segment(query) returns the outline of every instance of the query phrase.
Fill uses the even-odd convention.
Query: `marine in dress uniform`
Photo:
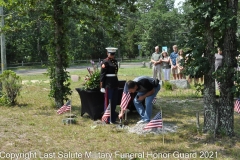
[[[116,121],[116,113],[115,111],[117,103],[118,97],[118,79],[117,75],[118,71],[118,63],[116,59],[115,60],[115,55],[117,48],[111,47],[105,48],[107,49],[107,53],[108,57],[105,59],[103,61],[101,65],[101,69],[100,84],[101,92],[105,93],[104,98],[105,96],[105,105],[104,103],[105,109],[105,111],[109,103],[109,98],[111,101],[111,120],[109,117],[109,122],[111,123],[115,123]]]

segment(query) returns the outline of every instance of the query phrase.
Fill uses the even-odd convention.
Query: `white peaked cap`
[[[109,53],[115,53],[118,48],[112,47],[108,47],[106,48]]]

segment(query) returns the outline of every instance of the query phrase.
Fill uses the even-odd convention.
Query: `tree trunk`
[[[237,41],[236,37],[237,27],[237,20],[236,18],[237,16],[238,0],[229,0],[227,1],[228,5],[228,9],[227,10],[230,17],[232,17],[231,21],[224,24],[229,24],[228,26],[226,25],[225,33],[224,34],[223,55],[224,56],[223,61],[223,68],[221,69],[222,75],[220,82],[220,98],[219,103],[220,101],[219,112],[219,120],[218,133],[223,133],[231,137],[234,133],[234,110],[233,112],[234,104],[233,102],[234,94],[232,91],[232,89],[234,85],[232,77],[234,77],[234,61],[235,57],[237,54]]]
[[[215,87],[215,80],[212,75],[212,72],[213,74],[215,68],[214,63],[215,62],[214,57],[214,40],[213,42],[214,35],[213,31],[210,26],[211,19],[212,19],[211,15],[206,19],[205,24],[206,30],[205,37],[207,41],[206,43],[207,43],[206,47],[205,54],[204,56],[207,58],[209,66],[208,72],[204,75],[204,121],[203,132],[210,132],[215,133],[216,115],[216,99],[215,94],[216,96]],[[206,2],[211,3],[213,3],[212,0],[206,0]]]
[[[55,69],[52,70],[53,78],[55,82],[55,84],[53,82],[52,85],[55,85],[54,89],[55,94],[54,92],[55,103],[58,108],[62,106],[63,104],[64,96],[63,98],[64,88],[63,90],[64,83],[63,85],[64,81],[63,75],[64,75],[63,61],[64,47],[65,46],[64,42],[64,38],[65,38],[64,34],[66,34],[64,31],[64,22],[63,18],[64,16],[62,3],[61,1],[63,0],[54,0],[54,16],[53,16],[55,28],[54,40],[55,54]]]

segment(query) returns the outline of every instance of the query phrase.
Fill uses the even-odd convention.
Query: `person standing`
[[[118,79],[117,75],[118,71],[118,63],[116,59],[115,60],[115,55],[117,48],[112,47],[108,47],[107,50],[107,58],[102,61],[101,67],[100,84],[101,92],[105,93],[104,97],[105,99],[105,110],[106,110],[109,104],[109,100],[111,100],[111,120],[109,117],[109,121],[106,123],[115,123],[116,121],[116,111],[115,113],[118,97]]]
[[[221,68],[222,64],[223,56],[222,55],[222,51],[218,46],[217,51],[218,49],[218,53],[215,54],[215,71],[216,71]]]
[[[161,59],[162,55],[159,51],[159,47],[157,45],[155,48],[155,52],[152,54],[151,61],[153,65],[152,70],[153,74],[153,78],[155,79],[157,78],[160,82],[161,78]]]
[[[170,73],[171,69],[170,62],[170,57],[169,57],[167,52],[165,51],[163,51],[162,54],[162,60],[161,58],[162,64],[162,68],[164,76],[164,80],[167,81],[171,80],[170,79]]]
[[[180,49],[178,53],[178,57],[176,59],[176,63],[178,71],[178,79],[183,79],[183,68],[184,70],[183,65],[184,61],[182,60],[184,60],[183,53],[184,53],[182,49]]]
[[[178,49],[177,45],[173,45],[173,51],[170,55],[171,70],[171,71],[173,75],[174,80],[178,79],[178,68],[176,64],[176,59],[178,56]]]
[[[160,85],[158,80],[145,76],[139,76],[141,77],[137,77],[133,80],[127,81],[124,87],[124,90],[128,91],[128,93],[133,93],[138,92],[133,101],[135,106],[135,107],[141,118],[141,120],[136,123],[138,124],[143,123],[147,123],[150,121],[152,113],[153,103],[152,103],[154,98],[155,98],[160,89]],[[120,113],[118,117],[121,118],[123,117],[124,111],[122,108]],[[143,103],[142,103],[145,98],[145,108],[143,105]]]
[[[223,59],[221,47],[220,49],[218,46],[217,51],[218,49],[218,53],[215,54],[215,72],[221,68],[222,66],[222,61]],[[219,89],[220,91],[220,84],[221,86],[220,81],[219,83],[216,79],[215,81],[216,89]],[[217,77],[218,79],[218,74]]]

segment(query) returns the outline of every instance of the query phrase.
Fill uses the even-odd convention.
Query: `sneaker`
[[[141,120],[137,122],[137,124],[141,124],[146,122],[143,120]]]

